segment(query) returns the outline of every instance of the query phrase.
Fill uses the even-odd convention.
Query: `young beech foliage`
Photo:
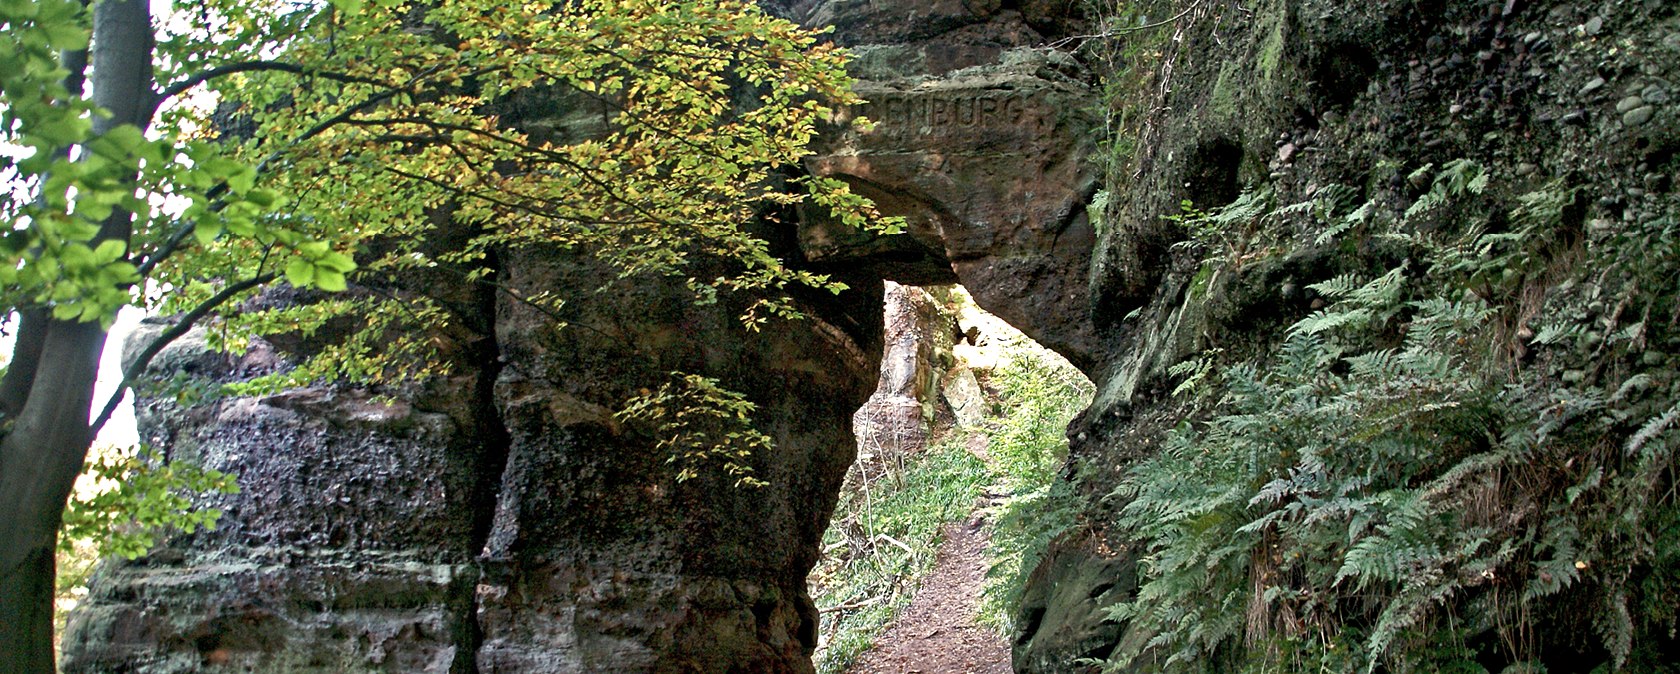
[[[686,278],[701,302],[721,291],[745,291],[756,300],[742,317],[748,328],[795,313],[783,291],[793,284],[841,291],[826,277],[788,268],[745,228],[760,214],[808,201],[851,225],[893,228],[835,179],[786,177],[834,106],[856,104],[842,51],[745,0],[568,0],[564,2],[181,0],[168,16],[151,17],[141,0],[0,0],[0,28],[12,48],[0,51],[0,163],[10,189],[0,198],[0,313],[19,345],[0,385],[0,573],[0,671],[50,671],[51,656],[38,629],[38,577],[46,575],[62,509],[91,437],[116,403],[88,398],[106,328],[125,305],[177,319],[179,325],[140,350],[131,374],[195,322],[216,321],[213,344],[233,351],[262,331],[308,332],[336,315],[353,315],[357,331],[289,373],[246,385],[252,391],[332,378],[369,382],[439,374],[442,366],[408,324],[439,328],[451,315],[418,291],[395,291],[392,280],[409,269],[446,269],[489,286],[493,253],[531,245],[591,256],[623,275],[662,274]],[[256,312],[246,300],[276,282],[327,293],[359,288],[337,299]],[[722,276],[701,277],[689,270],[698,259],[724,262]],[[515,297],[559,316],[560,296]],[[434,230],[444,222],[459,245],[440,250]]]

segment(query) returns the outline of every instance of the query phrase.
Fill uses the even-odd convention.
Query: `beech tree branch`
[[[410,91],[438,72],[439,68],[431,68],[417,74],[405,88],[386,83],[334,73],[334,80],[383,85],[386,89],[339,113],[318,123],[273,151],[255,165],[254,170],[259,174],[288,150],[329,130],[333,127],[353,119],[355,115],[387,101],[405,91]],[[187,83],[197,80],[201,82],[217,75],[223,75],[243,70],[232,70],[237,66],[244,66],[244,70],[282,70],[327,76],[328,71],[317,71],[293,64],[267,61],[250,61],[209,70],[167,88],[166,92],[182,87],[190,88]],[[137,266],[137,273],[146,278],[155,267],[179,248],[195,228],[196,223],[182,222],[171,234],[164,244],[143,259]],[[227,182],[221,182],[205,194],[215,200],[227,191]],[[468,72],[466,77],[474,77],[498,69],[481,69]],[[217,202],[212,208],[213,213],[226,206],[225,202]],[[258,64],[267,64],[275,67],[258,67]]]
[[[126,392],[131,388],[138,377],[161,351],[174,341],[187,333],[195,325],[212,311],[240,293],[276,279],[276,274],[263,274],[229,285],[185,314],[175,324],[153,339],[124,370],[124,378],[103,408],[99,416],[90,426],[90,434],[96,434],[111,418]]]
[[[268,155],[256,165],[255,169],[259,174],[286,150],[317,136],[337,125],[348,121],[356,114],[390,99],[399,93],[401,89],[393,88],[373,96],[342,112],[317,124]],[[137,266],[137,273],[142,277],[147,277],[156,266],[178,249],[196,227],[195,222],[183,222],[173,231],[168,239]],[[206,193],[207,198],[218,198],[227,190],[227,182],[221,182]],[[218,212],[226,206],[226,202],[218,200],[210,209],[211,213]]]
[[[284,72],[322,78],[345,83],[357,83],[389,87],[389,83],[337,72],[317,69],[298,64],[271,60],[255,60],[222,65],[199,72],[166,87],[156,93],[155,103],[160,104],[193,88],[216,78],[238,73],[266,71],[271,72]]]

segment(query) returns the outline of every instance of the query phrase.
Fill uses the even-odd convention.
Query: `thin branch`
[[[840,604],[825,608],[819,609],[819,614],[825,614],[861,608],[878,602],[886,595],[878,595],[854,601]]]
[[[137,267],[137,272],[140,277],[149,277],[150,272],[164,259],[174,252],[196,228],[196,223],[190,222],[183,222],[157,250],[146,256]],[[212,214],[220,210],[219,206],[224,206],[221,201],[211,207]]]
[[[1093,39],[1114,37],[1130,33],[1162,27],[1176,22],[1200,7],[1202,3],[1198,1],[1190,4],[1187,8],[1175,15],[1165,20],[1147,24],[1110,30],[1095,34],[1070,36],[1044,45],[1047,49],[1059,49],[1075,42],[1082,43]]]
[[[561,152],[499,133],[465,125],[411,117],[393,117],[370,120],[357,120],[362,124],[372,124],[394,125],[403,123],[427,126],[448,131],[459,131],[528,152],[573,170],[579,179],[601,190],[602,196],[621,205],[653,222],[670,226],[680,225],[660,217],[642,204],[621,196],[607,180],[588,167]]]
[[[221,65],[195,74],[173,84],[156,93],[155,104],[160,104],[197,86],[219,77],[238,73],[263,71],[276,72],[284,72],[322,78],[345,83],[366,84],[389,87],[390,83],[331,71],[320,70],[297,64],[270,60],[255,60]]]
[[[571,224],[588,226],[595,225],[618,227],[645,226],[675,226],[669,222],[656,220],[620,218],[594,218],[568,213],[566,202],[525,193],[511,187],[501,190],[505,194],[510,194],[533,203],[511,201],[495,196],[490,192],[468,189],[449,184],[440,179],[415,173],[391,166],[384,166],[377,170],[412,181],[425,184],[457,197],[482,201],[498,207],[498,212],[505,214],[526,214],[564,221]],[[586,228],[590,234],[602,234],[602,230],[595,228]],[[698,224],[728,224],[721,222],[703,222]],[[448,146],[452,152],[456,151],[453,146]]]
[[[188,312],[172,326],[151,341],[124,370],[124,378],[104,407],[100,415],[90,426],[90,434],[96,434],[109,421],[125,394],[158,354],[172,342],[189,332],[194,325],[218,307],[240,293],[276,279],[275,274],[262,274],[257,276],[229,285]]]
[[[528,297],[512,287],[481,277],[475,278],[467,272],[452,265],[438,265],[435,269],[455,274],[469,282],[481,285],[502,293],[514,301],[527,306],[537,311],[558,325],[564,327],[575,326],[594,333],[612,343],[628,339],[627,334],[613,334],[589,324],[565,318],[552,308]],[[428,293],[421,292],[420,294],[431,297]]]
[[[330,118],[317,124],[272,152],[253,167],[259,175],[285,152],[352,118],[357,113],[384,102],[405,91],[399,87],[389,87],[383,92],[376,94]],[[183,222],[160,247],[137,265],[137,273],[146,278],[155,267],[180,247],[195,228],[196,223]],[[436,73],[439,69],[433,68],[418,74],[409,84],[410,88],[417,86]],[[216,199],[227,191],[227,183],[223,181],[206,193],[206,197]],[[218,212],[227,205],[225,201],[218,201],[211,206],[211,213]],[[475,76],[489,70],[475,70],[468,75]]]
[[[352,118],[354,114],[390,99],[401,92],[397,89],[391,89],[374,96],[316,125],[272,152],[255,166],[255,171],[260,173],[273,161],[286,151]],[[159,248],[147,257],[137,267],[138,274],[145,278],[160,263],[179,248],[196,227],[197,222],[183,222]],[[206,193],[207,197],[216,199],[226,192],[227,182],[221,182]],[[211,213],[216,213],[226,206],[228,202],[218,199],[209,209]]]
[[[887,542],[893,544],[912,556],[916,556],[917,552],[911,547],[899,540],[883,532],[876,535],[871,541],[872,542],[883,539]]]

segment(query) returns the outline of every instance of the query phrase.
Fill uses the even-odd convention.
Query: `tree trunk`
[[[52,636],[53,595],[57,538],[65,505],[94,435],[89,422],[94,386],[106,334],[99,324],[56,320],[22,322],[17,344],[40,345],[25,395],[0,445],[0,586],[0,674],[52,674],[55,670]],[[95,6],[92,51],[93,101],[113,114],[107,118],[94,118],[95,134],[127,123],[145,130],[153,110],[152,36],[147,0],[108,0]],[[118,211],[105,221],[94,244],[104,240],[128,240],[132,227],[132,215]],[[7,387],[25,385],[8,376]]]
[[[4,640],[0,642],[0,670],[1,672],[35,672],[52,671],[53,663],[50,646],[52,638],[55,559],[50,550],[38,550],[25,559],[16,577],[8,577],[0,581],[0,616],[6,627]],[[33,650],[34,645],[44,641],[49,647],[46,651]]]
[[[28,400],[0,447],[0,512],[7,514],[0,521],[0,674],[49,674],[54,671],[52,633],[54,554],[63,509],[92,439],[87,420],[105,334],[97,323],[50,322],[41,356],[43,367],[32,383]]]

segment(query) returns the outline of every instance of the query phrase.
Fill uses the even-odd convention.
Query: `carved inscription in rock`
[[[871,134],[880,137],[902,139],[959,134],[973,130],[998,129],[1018,129],[1035,117],[1029,114],[1030,100],[1026,94],[1015,92],[988,92],[975,95],[944,93],[936,95],[880,92],[865,95],[869,100],[857,112],[875,122],[877,126]]]

